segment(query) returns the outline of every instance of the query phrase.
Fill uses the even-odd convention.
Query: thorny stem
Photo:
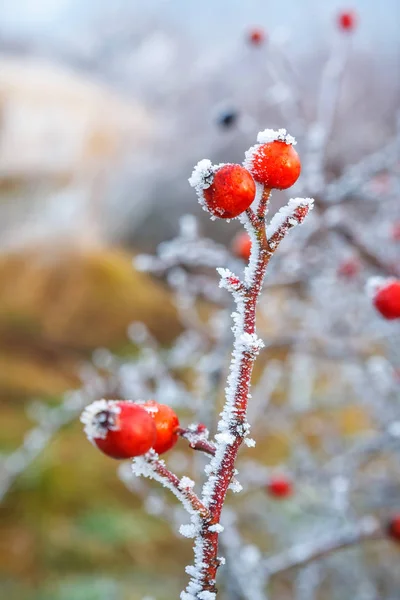
[[[221,561],[218,557],[218,541],[219,533],[222,529],[219,522],[227,491],[235,475],[235,464],[238,451],[248,432],[246,417],[253,366],[260,347],[260,342],[256,336],[256,307],[269,261],[284,235],[296,222],[301,223],[309,208],[299,208],[292,218],[283,220],[276,233],[268,240],[265,225],[265,216],[270,195],[270,190],[265,189],[256,214],[249,208],[242,220],[252,239],[252,252],[249,265],[246,270],[244,288],[234,296],[238,310],[234,315],[234,329],[235,338],[225,404],[218,427],[217,442],[215,453],[207,469],[208,479],[203,488],[202,501],[210,509],[211,519],[202,521],[195,542],[195,565],[188,569],[191,579],[185,591],[181,596],[181,600],[212,600],[217,595],[216,577]],[[251,340],[251,344],[243,344],[243,339]]]

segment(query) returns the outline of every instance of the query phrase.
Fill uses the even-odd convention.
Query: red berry
[[[399,543],[400,541],[400,513],[399,515],[395,515],[389,522],[387,526],[387,532],[390,537],[395,541]]]
[[[160,404],[153,400],[150,400],[142,405],[154,421],[156,429],[156,440],[152,448],[159,454],[164,453],[172,448],[176,443],[178,439],[177,429],[179,428],[179,420],[173,409],[167,405]]]
[[[359,261],[355,258],[351,258],[343,261],[339,266],[338,265],[337,274],[341,277],[349,279],[352,279],[358,275],[360,271],[360,265]]]
[[[234,164],[227,164],[222,166],[215,172],[211,185],[203,190],[204,201],[209,212],[213,215],[220,218],[227,219],[236,217],[248,209],[254,200],[256,192],[254,180],[249,171],[240,165]]]
[[[300,159],[296,151],[291,144],[280,140],[275,140],[270,142],[256,145],[250,152],[247,161],[250,171],[257,182],[264,184],[267,188],[286,189],[292,186],[297,180],[300,174],[301,168],[301,164]]]
[[[400,280],[392,279],[388,279],[379,286],[373,298],[373,304],[378,311],[385,319],[392,320],[400,318]]]
[[[400,242],[400,221],[398,221],[393,224],[391,232],[391,239],[396,242]]]
[[[89,439],[105,454],[115,459],[126,459],[145,454],[152,448],[156,440],[156,427],[152,418],[142,406],[128,401],[110,401],[102,400],[93,403],[86,408],[82,415],[81,419],[85,426],[85,431]]]
[[[248,41],[253,45],[258,46],[262,45],[265,41],[266,37],[264,30],[260,28],[252,28],[248,33]]]
[[[243,233],[238,234],[233,241],[232,248],[233,251],[236,256],[246,261],[248,261],[250,257],[251,251],[251,241],[250,236],[245,232],[241,232]]]
[[[354,12],[350,11],[345,11],[347,12],[343,12],[338,15],[338,27],[344,31],[351,31],[355,28],[356,24],[356,16]]]
[[[267,486],[267,490],[270,495],[277,498],[287,498],[293,494],[293,486],[291,482],[287,477],[283,476],[275,476],[270,479]]]

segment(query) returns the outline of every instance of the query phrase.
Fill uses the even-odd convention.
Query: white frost
[[[213,173],[214,173],[212,164],[209,159],[201,159],[194,168],[194,169],[190,178],[188,179],[190,186],[196,189],[196,191],[202,190],[211,186],[212,180]]]
[[[184,489],[188,489],[187,488],[191,489],[195,486],[195,482],[193,480],[186,476],[183,476],[180,481],[180,487]]]
[[[295,198],[289,200],[288,204],[280,208],[280,210],[274,215],[269,224],[266,231],[268,239],[274,236],[285,223],[291,226],[295,226],[302,221],[296,216],[296,213],[299,209],[307,207],[309,212],[313,208],[314,200],[310,198]]]
[[[221,533],[224,531],[224,527],[220,524],[219,523],[209,526],[208,530],[211,532]]]
[[[374,298],[378,292],[394,282],[396,278],[390,277],[370,277],[366,284],[366,293],[370,298]]]
[[[294,137],[287,133],[286,129],[282,128],[278,130],[266,129],[258,133],[257,138],[257,142],[260,144],[269,143],[273,141],[282,141],[289,145],[296,145],[297,143]]]
[[[113,425],[105,414],[103,420],[101,413],[105,413],[107,411],[111,416],[115,416],[119,414],[121,409],[114,400],[109,400],[101,399],[89,404],[82,413],[80,420],[84,425],[84,430],[86,435],[91,443],[96,438],[104,439],[106,436],[109,429],[117,430],[117,424]]]

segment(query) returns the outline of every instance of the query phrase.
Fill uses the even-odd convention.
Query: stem
[[[203,522],[195,544],[195,566],[190,571],[192,576],[186,591],[181,595],[182,600],[206,599],[204,592],[209,592],[207,599],[212,599],[217,592],[215,584],[217,571],[220,564],[218,557],[218,536],[222,529],[218,524],[228,488],[235,473],[235,463],[239,448],[248,432],[246,417],[252,371],[256,357],[261,346],[255,335],[256,308],[268,263],[273,253],[268,242],[265,229],[265,214],[270,193],[266,189],[260,202],[258,217],[249,208],[243,218],[244,224],[252,239],[252,252],[249,265],[246,270],[246,284],[245,293],[234,295],[238,310],[234,315],[234,331],[235,337],[225,405],[218,427],[216,454],[211,460],[207,471],[209,478],[203,488],[202,502],[210,509],[211,517],[209,522]]]
[[[143,456],[136,457],[133,461],[132,466],[132,470],[135,475],[149,478],[159,482],[171,491],[180,501],[188,513],[196,517],[199,516],[203,522],[209,522],[211,515],[209,510],[191,488],[184,484],[184,478],[180,479],[166,467],[164,461],[158,459],[158,455],[151,451]]]
[[[250,208],[240,217],[251,238],[252,246],[249,264],[245,271],[244,283],[238,287],[228,286],[233,274],[225,269],[219,269],[222,279],[220,286],[230,290],[236,303],[237,312],[233,314],[234,343],[225,403],[218,426],[218,432],[216,436],[215,454],[206,468],[208,479],[203,486],[202,501],[210,513],[210,519],[200,521],[196,535],[194,548],[195,556],[194,566],[186,568],[191,577],[186,590],[181,595],[181,600],[214,600],[217,594],[216,577],[221,561],[218,557],[218,543],[219,533],[224,530],[219,523],[228,488],[231,483],[235,483],[232,491],[240,491],[240,484],[233,479],[236,474],[235,463],[239,449],[250,429],[246,419],[252,372],[255,359],[263,345],[256,335],[256,308],[269,260],[286,234],[294,225],[302,223],[312,206],[312,199],[293,199],[275,215],[267,230],[264,223],[270,195],[270,189],[264,189],[256,215]]]
[[[214,456],[216,451],[216,446],[206,438],[200,426],[194,427],[192,426],[186,429],[182,428],[177,429],[176,433],[181,437],[187,440],[191,449],[197,450],[209,455]]]

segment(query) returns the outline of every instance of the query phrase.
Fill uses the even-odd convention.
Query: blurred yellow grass
[[[21,251],[0,255],[0,394],[57,394],[77,383],[75,372],[80,360],[97,347],[118,348],[126,343],[126,330],[130,322],[138,320],[147,324],[151,332],[163,343],[169,342],[180,330],[174,307],[164,286],[145,275],[133,270],[131,255],[123,250],[104,248],[59,251],[55,249],[29,248]]]

